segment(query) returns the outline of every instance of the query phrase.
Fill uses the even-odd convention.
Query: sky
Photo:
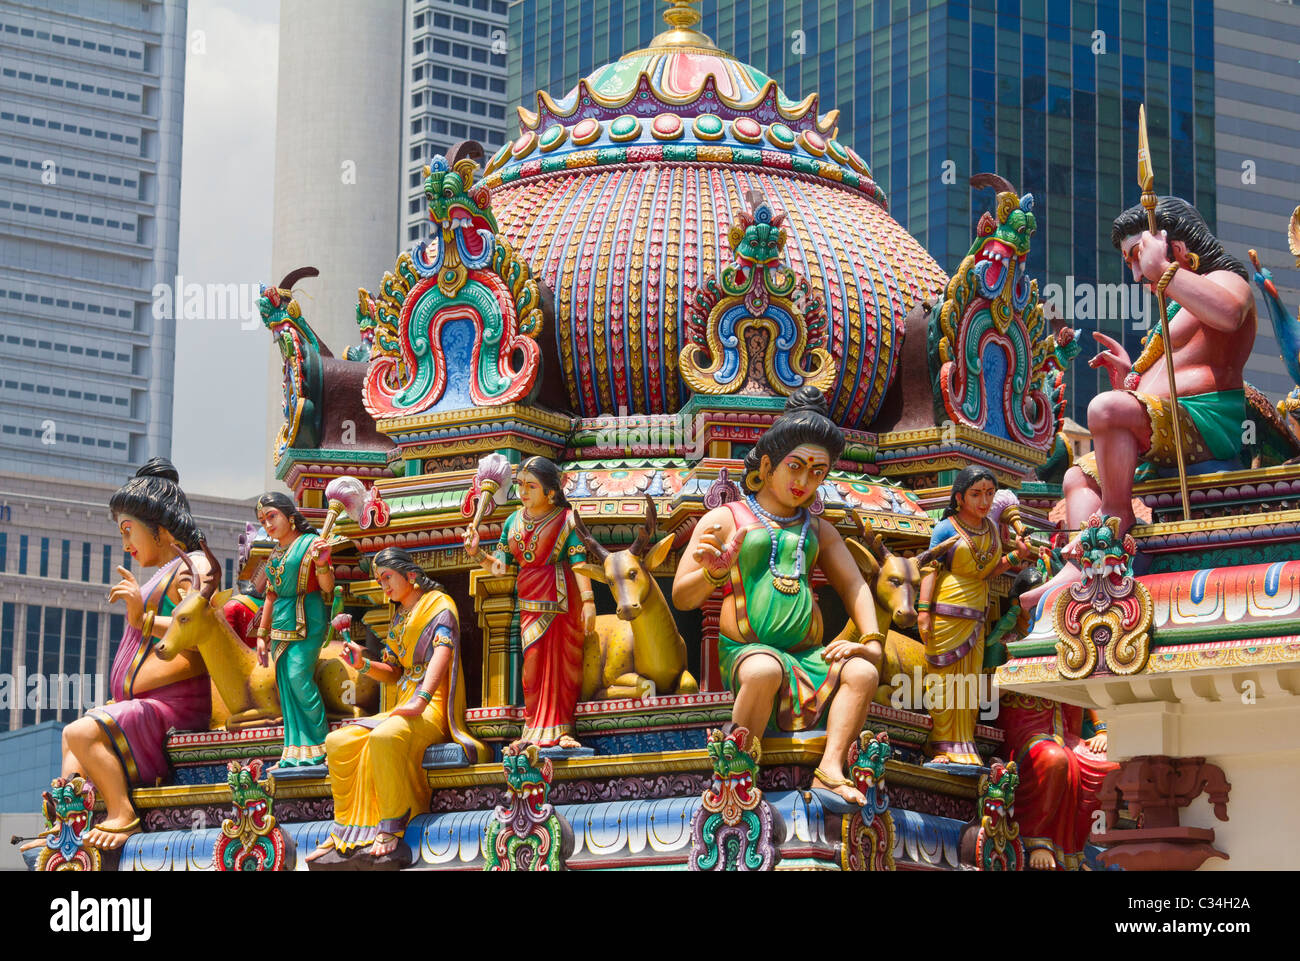
[[[278,0],[189,0],[178,271],[184,284],[244,284],[243,317],[193,319],[188,311],[178,310],[172,455],[187,493],[243,498],[261,493],[269,451],[266,434],[267,357],[273,343],[254,310],[256,285],[270,281],[279,7]]]

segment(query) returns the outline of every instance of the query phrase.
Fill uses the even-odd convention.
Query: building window
[[[22,533],[19,540],[18,574],[25,575],[27,572],[28,535]]]
[[[83,583],[90,584],[91,549],[90,542],[83,542],[82,560],[81,569],[81,579]]]
[[[104,545],[102,552],[102,583],[107,584],[111,583],[111,567],[112,549],[110,545]]]
[[[64,580],[68,579],[70,575],[70,556],[71,546],[69,541],[65,539],[61,542],[60,567],[60,578]]]
[[[85,665],[84,670],[87,675],[93,678],[98,677],[99,613],[91,611],[85,614],[85,639],[84,643],[85,653]]]
[[[41,537],[39,569],[39,577],[49,577],[49,537]]]
[[[7,532],[0,532],[0,573],[7,570]]]

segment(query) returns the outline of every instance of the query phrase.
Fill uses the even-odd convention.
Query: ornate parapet
[[[264,762],[256,757],[246,765],[233,760],[228,763],[228,779],[234,816],[224,819],[211,856],[216,871],[292,871],[297,860],[294,840],[279,827],[273,813],[273,786],[264,789],[258,782]]]
[[[1074,680],[1085,678],[1100,669],[1115,675],[1138,674],[1146,665],[1150,651],[1153,610],[1150,592],[1133,577],[1132,558],[1136,548],[1131,535],[1120,539],[1118,518],[1093,515],[1080,534],[1082,549],[1080,564],[1082,578],[1059,595],[1055,602],[1054,615],[1060,640],[1057,645],[1058,671],[1062,677]]]
[[[89,830],[96,795],[93,784],[78,774],[68,779],[60,777],[53,780],[49,791],[44,792],[42,810],[46,825],[38,837],[43,840],[36,855],[35,870],[40,872],[53,871],[99,871],[105,868],[105,859],[99,850],[86,844],[84,839]]]
[[[1158,755],[1132,758],[1107,775],[1099,791],[1102,812],[1110,829],[1093,839],[1107,849],[1098,858],[1103,864],[1130,870],[1195,870],[1211,857],[1228,859],[1229,855],[1213,847],[1214,829],[1180,826],[1180,811],[1203,793],[1207,793],[1217,820],[1228,821],[1226,808],[1231,787],[1220,767],[1201,757],[1178,758]],[[1137,824],[1133,829],[1120,828],[1120,808]]]
[[[756,738],[750,745],[752,754],[742,747],[750,737],[747,729],[728,725],[730,729],[713,729],[707,733],[707,750],[712,766],[712,777],[701,798],[701,805],[692,822],[692,846],[688,866],[693,871],[771,871],[781,858],[775,844],[779,835],[780,817],[763,798],[763,791],[758,785],[758,760],[760,749]]]
[[[559,871],[565,869],[565,860],[573,851],[574,837],[572,828],[566,819],[559,815],[549,800],[553,771],[551,758],[540,759],[537,745],[526,743],[505,747],[502,761],[507,787],[506,804],[497,807],[481,843],[485,871]]]

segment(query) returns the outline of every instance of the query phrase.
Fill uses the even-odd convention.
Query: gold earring
[[[759,491],[762,486],[762,479],[761,470],[756,468],[745,475],[745,485],[748,490],[755,492]]]
[[[1187,256],[1191,263],[1191,270],[1194,272],[1199,272],[1200,258],[1197,253],[1189,251]]]

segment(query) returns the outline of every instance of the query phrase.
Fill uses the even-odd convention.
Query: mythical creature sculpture
[[[580,566],[581,572],[608,585],[617,602],[617,616],[596,616],[595,631],[586,635],[582,700],[698,692],[698,684],[687,669],[687,651],[669,605],[651,571],[663,563],[671,549],[675,535],[671,534],[656,542],[657,512],[653,499],[646,496],[647,518],[630,548],[611,553],[590,535],[579,517],[575,514],[575,528],[592,562]]]
[[[763,798],[758,782],[759,741],[749,738],[745,728],[732,725],[730,730],[715,729],[708,732],[706,748],[713,768],[712,780],[704,792],[692,826],[692,847],[688,865],[692,871],[750,871],[771,870],[779,859],[775,844],[776,814]]]
[[[59,777],[52,781],[50,790],[44,792],[42,810],[46,825],[35,843],[40,845],[36,863],[36,871],[99,871],[103,865],[101,851],[85,842],[92,815],[95,798],[95,787],[78,773],[69,778]]]
[[[1037,295],[1037,283],[1027,277],[1027,258],[1036,224],[1031,193],[1019,197],[1005,180],[990,174],[971,178],[976,186],[998,186],[996,217],[986,211],[980,219],[975,242],[948,284],[944,299],[932,312],[930,326],[930,361],[936,418],[966,425],[1046,453],[1053,445],[1064,415],[1064,369],[1072,355],[1070,334],[1053,335]]]
[[[895,869],[894,855],[895,827],[889,810],[889,798],[885,783],[885,765],[892,753],[889,736],[886,732],[876,734],[867,729],[851,747],[849,757],[849,773],[859,790],[867,800],[861,809],[841,822],[842,869],[858,871],[890,871]]]
[[[488,189],[476,181],[478,168],[474,158],[461,150],[450,157],[436,157],[428,169],[424,188],[434,233],[398,259],[394,271],[385,275],[379,298],[362,289],[358,293],[358,321],[370,363],[364,389],[365,408],[378,419],[422,412],[504,404],[529,399],[540,384],[540,350],[536,341],[543,322],[541,293],[525,264],[499,234]]]
[[[1257,253],[1252,249],[1248,253],[1254,269],[1254,280],[1262,293],[1287,371],[1296,384],[1300,384],[1300,313],[1293,320],[1282,302],[1269,270],[1261,266]],[[1277,411],[1283,418],[1291,421],[1293,432],[1300,431],[1300,385],[1287,396],[1277,403]],[[1288,235],[1289,250],[1296,259],[1296,267],[1300,270],[1300,206],[1297,206],[1290,219]]]
[[[1092,515],[1078,537],[1081,579],[1064,590],[1056,599],[1054,610],[1056,628],[1061,639],[1058,643],[1058,669],[1063,677],[1077,679],[1089,676],[1098,668],[1100,655],[1108,672],[1121,675],[1135,674],[1145,667],[1149,654],[1153,607],[1148,589],[1133,577],[1132,558],[1137,546],[1130,535],[1121,535],[1121,521],[1117,518]]]
[[[314,448],[319,444],[322,434],[324,376],[321,356],[332,356],[307,323],[292,292],[293,284],[302,279],[319,275],[315,267],[304,267],[290,273],[275,287],[262,286],[258,304],[261,317],[281,352],[284,364],[283,394],[284,400],[284,421],[274,442],[273,457],[277,465],[287,449],[293,447]]]
[[[1015,817],[1015,797],[1019,780],[1016,763],[995,761],[989,773],[981,776],[978,788],[979,799],[977,809],[978,828],[974,839],[974,861],[977,871],[1018,871],[1024,869],[1024,851]]]
[[[224,820],[213,850],[213,864],[217,871],[277,871],[292,870],[294,863],[294,841],[277,823],[273,813],[274,797],[258,783],[262,773],[263,761],[258,757],[245,766],[232,759],[227,765],[234,817]]]
[[[720,277],[708,276],[685,310],[685,345],[679,357],[682,379],[696,392],[704,394],[752,393],[789,395],[806,383],[826,391],[834,382],[837,373],[826,348],[826,320],[823,307],[807,280],[783,263],[787,233],[783,226],[786,214],[775,211],[760,195],[747,196],[751,210],[737,210],[727,236],[734,253],[733,262],[722,269]]]
[[[563,871],[565,859],[572,853],[574,842],[571,825],[555,811],[549,799],[553,770],[550,758],[539,759],[539,749],[535,744],[517,742],[504,748],[502,761],[507,790],[506,805],[497,807],[482,841],[482,850],[485,862],[484,869],[490,871]]]

